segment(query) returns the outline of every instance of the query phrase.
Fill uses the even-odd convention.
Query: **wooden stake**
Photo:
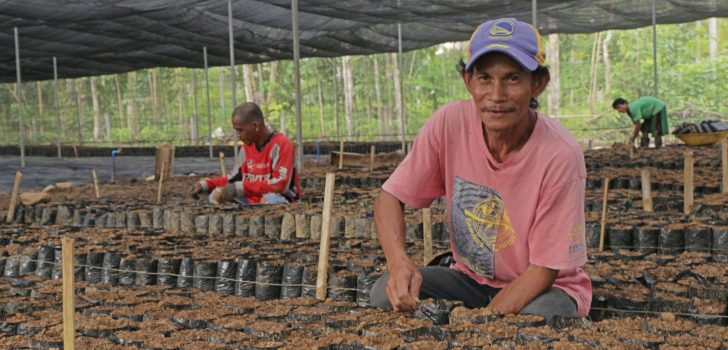
[[[433,253],[432,240],[432,236],[431,221],[432,223],[431,208],[423,208],[422,211],[423,235],[424,241],[424,258],[423,265],[426,266],[432,259]]]
[[[724,138],[721,144],[722,156],[722,194],[728,194],[728,138]]]
[[[335,173],[326,173],[323,213],[322,216],[322,225],[320,241],[320,249],[318,265],[316,288],[316,298],[319,300],[325,300],[327,289],[328,265],[330,246],[331,224],[331,216],[335,179]]]
[[[20,187],[22,179],[22,174],[19,170],[16,173],[10,201],[10,206],[9,206],[6,218],[6,223],[10,223],[13,221],[18,199],[18,194]]]
[[[98,182],[97,174],[95,170],[96,169],[92,169],[92,174],[95,192],[96,199],[98,199],[100,198],[100,194]]]
[[[374,145],[372,145],[370,149],[370,159],[369,172],[372,172],[374,167],[375,154],[376,150],[376,146]]]
[[[645,212],[653,212],[653,202],[651,192],[651,187],[650,174],[647,169],[641,169],[641,176],[642,198],[643,208]]]
[[[339,162],[338,169],[342,169],[343,167],[344,146],[344,141],[340,141],[339,160]]]
[[[600,252],[604,250],[605,239],[606,227],[606,222],[608,206],[608,196],[609,178],[605,176],[604,180],[603,201],[602,213],[600,233],[599,248]]]
[[[690,149],[686,149],[684,157],[684,213],[685,215],[689,214],[692,209],[694,202],[694,172],[693,170],[694,166],[694,162],[693,151]]]
[[[221,176],[223,177],[227,177],[226,171],[225,168],[225,156],[224,152],[219,152],[220,167],[221,171]]]
[[[62,237],[62,277],[63,333],[63,338],[64,350],[74,350],[75,332],[74,318],[75,308],[74,257],[74,243],[73,239],[66,237]]]
[[[166,160],[163,160],[161,169],[159,182],[158,184],[157,203],[161,203],[163,183],[165,176],[167,164]]]

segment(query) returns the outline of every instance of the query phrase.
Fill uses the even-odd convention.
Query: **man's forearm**
[[[526,271],[501,290],[493,299],[487,307],[499,313],[506,314],[513,314],[517,313],[526,306],[551,287],[558,274],[558,270],[551,269],[530,264]]]
[[[376,200],[374,205],[375,219],[378,240],[384,252],[388,264],[396,263],[396,259],[406,258],[403,205],[397,198],[382,190]]]
[[[640,123],[639,121],[634,123],[634,128],[632,132],[631,136],[634,140],[637,137],[641,126],[641,121]]]

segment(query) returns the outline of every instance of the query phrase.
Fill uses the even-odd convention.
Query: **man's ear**
[[[532,94],[535,99],[543,92],[550,81],[550,74],[546,73],[545,74],[533,75],[532,73]]]
[[[470,93],[471,90],[470,83],[473,75],[473,71],[468,71],[463,68],[460,73],[461,73],[461,77],[466,88]]]

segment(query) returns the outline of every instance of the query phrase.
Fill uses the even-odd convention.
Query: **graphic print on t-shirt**
[[[455,177],[451,207],[451,220],[454,244],[462,263],[476,273],[489,278],[494,278],[495,267],[494,262],[495,252],[508,247],[515,243],[516,235],[503,201],[498,192],[491,188],[468,181],[459,177]]]

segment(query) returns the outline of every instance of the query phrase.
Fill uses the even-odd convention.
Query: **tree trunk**
[[[178,126],[177,131],[178,140],[183,140],[185,135],[184,120],[183,116],[185,111],[183,94],[184,90],[184,84],[181,77],[181,69],[176,69],[175,73],[177,84],[177,102],[178,110],[177,114],[178,118],[177,123]],[[221,73],[222,75],[222,68]]]
[[[411,79],[413,74],[416,60],[416,51],[411,51],[411,60],[408,75],[408,79]]]
[[[96,84],[94,77],[90,77],[89,80],[90,84],[92,101],[93,109],[93,139],[95,143],[99,140],[100,132],[100,114],[98,97],[97,93]]]
[[[128,81],[127,87],[131,89],[131,98],[129,98],[128,109],[129,134],[134,138],[138,136],[140,128],[139,129],[138,121],[139,119],[137,114],[136,95],[136,89],[137,77],[136,72],[129,72],[127,77]]]
[[[75,79],[74,82],[75,87],[76,103],[76,120],[79,145],[83,145],[82,121],[81,120],[82,111],[85,111],[85,105],[83,102],[79,81],[79,79]]]
[[[250,65],[246,64],[242,66],[243,71],[244,89],[245,94],[246,98],[246,101],[257,102],[254,97],[254,78],[251,72]]]
[[[332,81],[333,89],[333,97],[334,119],[334,123],[336,134],[336,140],[340,140],[339,116],[338,103],[339,99],[338,92],[338,87],[337,89],[338,83],[337,72],[338,70],[337,59],[333,57],[332,61],[333,65],[333,77]]]
[[[375,96],[376,100],[375,102],[376,106],[377,120],[378,132],[381,137],[384,132],[384,124],[382,112],[381,84],[380,82],[379,75],[380,73],[378,60],[377,56],[372,56],[374,63],[374,71],[373,73],[375,81]]]
[[[391,85],[387,83],[386,103],[386,107],[384,115],[384,119],[387,137],[386,136],[386,140],[391,141],[393,133],[392,129],[393,125],[394,108],[394,104],[391,91]],[[392,81],[392,70],[391,55],[387,54],[384,54],[385,60],[385,80]]]
[[[225,69],[221,68],[218,69],[219,84],[219,88],[220,108],[220,114],[224,114],[226,110],[224,99],[224,79]]]
[[[598,77],[597,72],[598,58],[600,54],[600,41],[601,33],[599,32],[594,35],[592,51],[590,71],[590,76],[589,95],[588,99],[589,103],[590,113],[595,114],[596,93],[597,87],[597,81]]]
[[[258,87],[255,92],[255,100],[261,102],[259,103],[264,103],[265,90],[264,87],[263,79],[264,67],[262,63],[258,64],[256,64],[256,73],[258,80]]]
[[[547,103],[549,115],[555,117],[560,115],[560,66],[559,43],[559,39],[558,34],[548,34],[547,58],[549,61],[550,74],[551,78],[549,86],[549,91]]]
[[[191,70],[192,77],[192,81],[189,90],[189,96],[192,96],[193,108],[193,112],[190,119],[190,139],[192,144],[196,145],[198,141],[198,117],[199,113],[198,108],[197,82],[196,75],[196,70]]]
[[[610,96],[611,92],[611,63],[609,55],[609,42],[611,41],[613,33],[611,30],[607,30],[606,36],[604,40],[602,49],[603,53],[604,69],[604,95]]]
[[[406,123],[404,119],[404,110],[403,95],[400,68],[398,58],[396,53],[392,53],[391,57],[393,69],[392,73],[393,77],[395,97],[395,104],[397,115],[397,120],[399,127],[400,140],[404,145],[406,134]]]
[[[274,62],[270,62],[270,64],[269,69],[270,67],[269,76],[269,86],[268,93],[266,99],[266,105],[271,104],[275,97],[274,84],[276,80],[277,66],[278,61],[272,61]]]
[[[715,60],[718,56],[718,44],[719,36],[717,18],[713,17],[713,18],[708,19],[708,28],[709,50],[709,56],[710,60]]]
[[[37,90],[38,112],[36,117],[36,113],[32,114],[32,126],[34,129],[33,134],[37,135],[41,134],[40,133],[39,129],[42,129],[42,123],[37,123],[37,116],[44,117],[44,109],[42,89],[40,82],[36,82]]]
[[[352,75],[352,70],[350,61],[352,57],[348,56],[344,56],[342,60],[342,67],[344,86],[344,94],[345,116],[347,131],[347,136],[349,137],[353,136],[354,123],[353,116],[354,112],[353,91],[354,85]]]
[[[279,132],[280,132],[285,135],[287,135],[286,120],[286,111],[285,109],[281,109],[280,114],[280,125]]]
[[[111,120],[110,116],[108,112],[104,112],[104,116],[105,128],[106,132],[105,133],[105,141],[107,142],[111,142],[112,140],[112,135]]]
[[[323,94],[321,86],[321,80],[316,78],[317,82],[318,102],[319,106],[320,126],[319,139],[326,136],[325,119],[324,105]]]
[[[161,119],[159,95],[158,90],[158,68],[150,70],[148,75],[149,79],[149,83],[152,102],[152,113],[153,115],[152,120],[159,120]]]
[[[128,120],[125,117],[123,110],[123,103],[122,99],[120,83],[119,79],[118,74],[114,76],[114,80],[116,92],[117,100],[117,104],[119,119],[119,126],[128,130],[129,128]]]

